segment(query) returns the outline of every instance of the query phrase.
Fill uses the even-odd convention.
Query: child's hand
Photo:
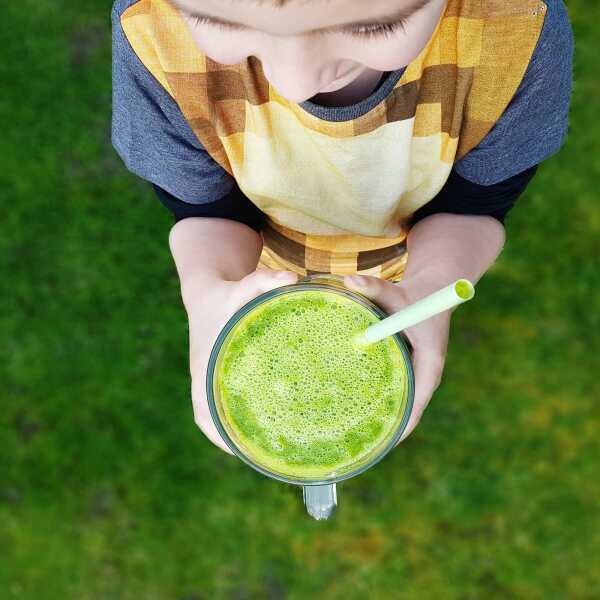
[[[190,368],[192,379],[192,398],[195,421],[208,439],[226,452],[231,453],[214,426],[208,407],[206,395],[206,374],[210,352],[219,333],[231,316],[240,308],[255,297],[271,289],[296,282],[297,276],[292,273],[261,270],[252,273],[239,281],[223,281],[216,278],[187,283],[182,293],[189,320],[190,350]]]
[[[418,423],[425,409],[441,380],[447,348],[451,311],[447,311],[403,331],[413,347],[413,363],[415,378],[415,395],[411,417],[402,437],[402,441],[411,433]],[[370,276],[345,277],[345,285],[368,297],[390,314],[436,291],[442,286],[433,279],[418,276],[406,277],[396,284]]]

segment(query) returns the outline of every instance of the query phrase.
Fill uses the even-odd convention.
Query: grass
[[[3,599],[298,599],[315,595],[330,599],[591,599],[600,596],[600,572],[597,506],[600,428],[597,408],[600,343],[598,247],[600,216],[597,193],[600,177],[597,64],[599,5],[576,0],[568,3],[577,38],[576,79],[569,139],[563,151],[544,166],[507,221],[508,244],[501,258],[478,286],[478,300],[455,313],[444,381],[415,435],[373,470],[340,486],[341,508],[332,521],[318,524],[305,516],[297,489],[269,481],[213,448],[194,427],[188,393],[186,324],[167,242],[170,220],[145,183],[126,172],[110,145],[110,5],[96,0],[57,5],[49,0],[22,0],[3,7],[3,57],[1,62],[0,213],[0,375],[2,383],[0,425],[0,591]]]

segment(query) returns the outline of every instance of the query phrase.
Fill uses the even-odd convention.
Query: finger
[[[221,437],[211,420],[209,420],[201,416],[195,416],[195,421],[197,425],[202,432],[213,444],[227,453],[234,456],[234,454]]]
[[[236,302],[240,307],[261,294],[279,287],[296,283],[298,278],[297,274],[289,271],[281,271],[257,270],[244,278],[235,285]]]
[[[232,456],[236,456],[223,441],[216,431],[212,432],[205,427],[202,426],[201,427],[197,420],[196,422],[198,426],[202,432],[209,440],[211,442],[220,449]]]
[[[402,435],[400,441],[402,441],[411,434],[418,424],[426,407],[441,381],[444,365],[444,357],[438,353],[425,350],[417,349],[413,355],[413,365],[415,384],[415,389],[412,412],[406,428]]]
[[[192,397],[195,423],[209,440],[215,445],[230,455],[235,455],[233,453],[224,441],[213,423],[209,408],[207,402],[203,397],[198,401],[198,394],[193,393]]]
[[[402,295],[401,288],[390,282],[376,277],[360,275],[354,275],[344,277],[344,282],[347,287],[358,292],[367,297],[390,313],[397,311],[404,304]]]

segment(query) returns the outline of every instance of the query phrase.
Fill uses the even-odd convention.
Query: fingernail
[[[274,277],[279,280],[285,280],[289,279],[289,280],[297,278],[296,274],[292,272],[288,271],[279,271],[274,274]]]
[[[353,285],[359,287],[365,287],[366,285],[366,281],[360,276],[351,276],[347,280]]]

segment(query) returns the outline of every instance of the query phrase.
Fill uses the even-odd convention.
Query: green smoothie
[[[316,290],[294,292],[270,300],[251,311],[237,325],[224,349],[216,377],[224,415],[233,437],[250,459],[268,469],[291,477],[304,478],[327,477],[355,464],[386,440],[397,427],[406,403],[407,374],[403,354],[392,337],[365,348],[356,345],[352,338],[379,319],[371,311],[353,300],[336,293]]]

